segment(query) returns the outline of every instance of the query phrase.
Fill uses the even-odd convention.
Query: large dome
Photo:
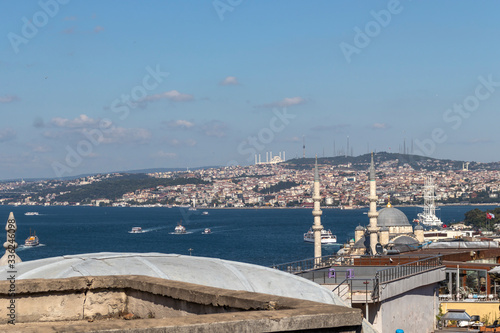
[[[232,290],[241,290],[271,294],[345,306],[338,296],[316,283],[300,277],[274,269],[240,262],[212,258],[155,253],[89,253],[91,254],[69,255],[22,262],[16,265],[17,274],[15,279],[57,279],[84,276],[127,275],[143,275]],[[2,266],[0,270],[0,276],[7,275],[8,266]]]
[[[378,214],[377,225],[380,227],[387,227],[406,226],[410,226],[407,216],[403,212],[398,209],[392,207],[388,207],[379,211]]]

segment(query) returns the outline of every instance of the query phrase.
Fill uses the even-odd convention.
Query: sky
[[[437,158],[485,162],[499,161],[500,58],[498,1],[312,1],[298,0],[114,1],[41,0],[37,1],[0,1],[0,179],[29,178],[56,178],[84,174],[152,168],[191,168],[205,166],[251,165],[257,153],[265,161],[267,152],[290,159],[303,156],[303,140],[307,157],[347,154],[360,155],[371,151],[408,152]]]

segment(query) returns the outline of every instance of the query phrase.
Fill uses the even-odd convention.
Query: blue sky
[[[306,142],[306,156],[332,156],[346,150],[347,136],[354,156],[370,150],[400,152],[404,143],[416,153],[433,157],[485,162],[499,161],[498,138],[500,91],[499,2],[448,1],[432,2],[408,1],[270,1],[226,0],[204,1],[95,1],[43,0],[0,3],[0,179],[65,176],[121,170],[164,167],[190,167],[254,163],[254,153],[274,152],[286,151],[286,158],[302,157],[302,137]]]

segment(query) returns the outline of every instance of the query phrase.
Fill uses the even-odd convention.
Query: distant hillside
[[[75,185],[59,187],[53,191],[45,191],[40,194],[43,196],[50,193],[65,193],[57,195],[57,201],[77,202],[81,202],[103,198],[114,200],[121,197],[126,193],[149,188],[155,188],[160,185],[167,186],[191,184],[204,184],[209,183],[196,178],[177,178],[171,179],[150,177],[144,174],[124,174],[124,175],[96,182],[83,186],[77,186]]]
[[[391,161],[397,161],[397,165],[400,166],[407,164],[416,170],[440,171],[453,170],[461,170],[465,161],[456,161],[445,159],[438,159],[425,156],[406,154],[382,152],[374,153],[374,160],[376,164]],[[326,157],[318,158],[318,163],[337,166],[351,164],[351,168],[362,170],[366,169],[370,162],[371,154],[366,154],[358,156],[346,156]],[[297,158],[284,162],[289,168],[300,169],[308,169],[312,168],[315,162],[315,158]],[[487,163],[469,162],[469,170],[485,169],[488,170],[500,170],[500,162]]]

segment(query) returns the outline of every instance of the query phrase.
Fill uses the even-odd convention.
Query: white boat
[[[141,227],[133,227],[130,232],[131,233],[142,233],[144,232]]]
[[[28,216],[32,216],[39,215],[39,213],[37,212],[25,212],[24,215]]]
[[[443,223],[435,214],[436,209],[435,200],[435,188],[432,177],[428,177],[425,181],[424,186],[424,204],[422,213],[417,214],[418,220],[422,225],[427,226],[436,227],[440,227]]]
[[[210,214],[206,211],[204,211],[203,210],[202,215],[208,215]]]
[[[32,235],[30,229],[30,235],[25,241],[25,246],[35,246],[39,245],[39,238],[36,236],[35,231]]]
[[[331,230],[328,230],[324,229],[322,230],[321,231],[321,244],[336,244],[337,242],[337,236],[332,234]],[[312,229],[308,229],[310,230],[306,233],[304,233],[304,241],[314,243],[314,233]]]
[[[175,234],[185,234],[186,232],[186,228],[179,223],[175,228],[174,231]]]
[[[211,233],[211,229],[207,228],[206,227],[202,233],[203,234],[210,234]]]

